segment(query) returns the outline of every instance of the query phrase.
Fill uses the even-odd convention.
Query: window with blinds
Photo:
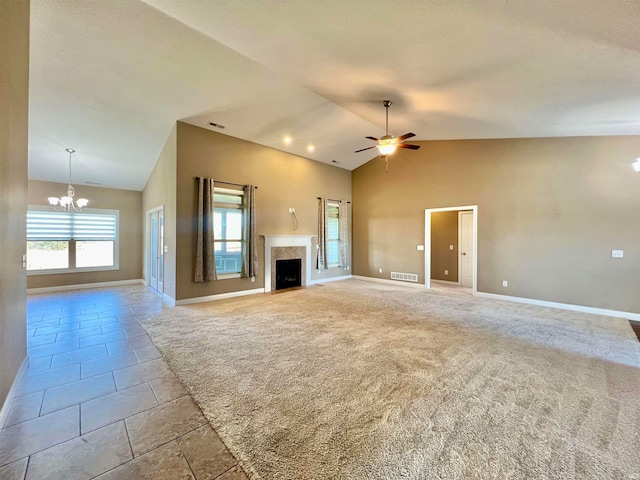
[[[228,275],[239,276],[242,268],[243,219],[242,201],[243,191],[218,187],[214,187],[214,230],[215,266],[217,275]]]
[[[49,207],[29,207],[27,214],[27,270],[32,273],[55,273],[85,270],[105,270],[118,268],[118,211],[112,210],[90,209],[79,213],[51,211]]]
[[[328,267],[336,267],[340,266],[340,254],[339,250],[340,246],[339,227],[339,204],[328,201],[327,205],[327,263]]]

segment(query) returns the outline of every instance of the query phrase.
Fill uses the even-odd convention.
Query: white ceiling
[[[389,120],[390,134],[416,133],[412,140],[640,134],[640,2],[603,0],[449,0],[245,0],[239,1],[201,0],[31,0],[30,178],[60,182],[68,181],[66,146],[75,148],[72,183],[96,182],[107,187],[142,190],[176,119],[317,160],[352,170],[372,158],[376,150],[354,154],[354,150],[373,145],[363,137],[384,135],[384,99],[393,100]],[[209,126],[209,121],[227,126],[222,130]],[[294,140],[288,147],[282,141],[286,134]]]

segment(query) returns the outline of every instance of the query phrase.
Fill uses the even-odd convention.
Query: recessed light
[[[315,147],[314,146],[310,144],[311,145],[308,145],[307,149],[309,152],[313,152],[315,149]]]
[[[332,160],[332,163],[339,164],[340,162],[336,160]]]
[[[292,138],[288,136],[285,136],[283,140],[286,145],[290,145],[292,142]]]

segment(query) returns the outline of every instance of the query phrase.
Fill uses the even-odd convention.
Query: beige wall
[[[458,211],[448,211],[446,212],[432,212],[431,217],[431,279],[440,280],[458,282]],[[450,249],[450,245],[453,245],[453,250]],[[444,274],[447,269],[448,275]]]
[[[258,234],[317,234],[317,196],[350,201],[351,197],[351,172],[242,140],[179,122],[177,133],[178,178],[177,191],[177,300],[264,287],[264,243],[261,237],[258,242],[260,267],[259,274],[254,283],[247,279],[232,279],[200,284],[193,283],[193,271],[195,242],[196,176],[211,177],[216,180],[242,184],[253,184],[259,187],[256,193],[256,227]],[[350,270],[336,268],[320,273],[313,269],[312,278],[323,278],[348,274]],[[295,208],[299,224],[298,230],[294,231],[291,216],[288,212],[289,207]],[[315,265],[315,247],[311,263]]]
[[[177,128],[175,125],[169,136],[143,191],[143,232],[146,228],[146,211],[162,206],[164,207],[164,246],[169,250],[164,255],[164,294],[174,300],[176,293],[175,287],[176,269],[176,187],[177,169],[176,165],[177,159]],[[145,280],[148,280],[145,267]]]
[[[0,95],[0,249],[0,346],[0,411],[3,406],[18,371],[26,356],[26,272],[22,267],[22,257],[26,252],[26,214],[28,146],[29,24],[30,3],[26,1],[4,2],[0,8]]]
[[[126,280],[142,279],[142,260],[143,232],[140,220],[142,212],[142,192],[86,186],[74,184],[77,198],[86,198],[90,200],[89,207],[95,208],[119,210],[119,269],[93,272],[83,272],[63,274],[48,274],[40,275],[31,273],[28,277],[28,288],[38,288]],[[66,191],[67,184],[29,180],[28,185],[28,205],[46,205],[48,196],[59,196]]]
[[[354,274],[388,278],[389,269],[418,273],[424,283],[423,254],[415,246],[424,242],[424,209],[478,204],[478,291],[623,311],[640,312],[640,177],[629,166],[640,153],[640,136],[612,136],[608,137],[588,137],[420,142],[421,150],[394,154],[387,175],[379,158],[353,171]],[[624,259],[611,259],[611,249],[624,249]],[[501,287],[502,280],[509,280],[509,288]],[[384,267],[384,275],[377,274],[378,267]]]

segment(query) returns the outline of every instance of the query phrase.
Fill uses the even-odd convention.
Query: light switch
[[[164,248],[164,253],[168,253],[169,251],[169,247],[165,245]]]
[[[624,255],[624,251],[622,250],[612,250],[611,253],[612,258],[623,258]]]
[[[454,249],[454,245],[450,245],[449,247],[451,251],[452,250]]]
[[[417,245],[417,250],[420,251],[424,251],[424,245]]]

